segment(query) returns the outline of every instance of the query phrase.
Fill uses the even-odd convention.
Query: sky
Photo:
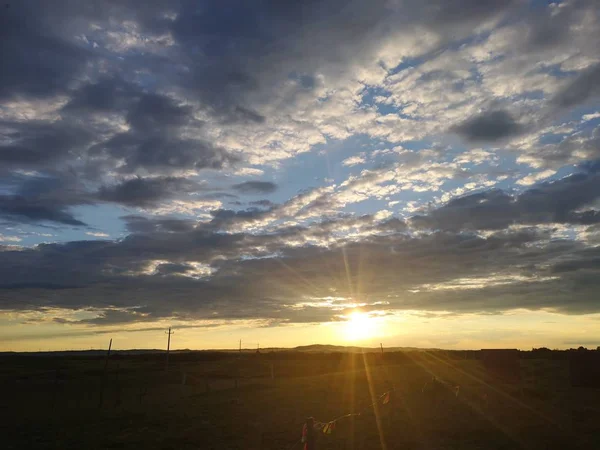
[[[468,348],[596,347],[600,345],[600,6],[596,0],[550,2],[539,0],[207,1],[25,0],[5,2],[0,12],[0,278],[0,350],[21,351],[103,348],[113,337],[113,348],[164,348],[168,326],[174,328],[173,348],[208,348],[271,347],[323,344]]]

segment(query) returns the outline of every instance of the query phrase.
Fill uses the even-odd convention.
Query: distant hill
[[[379,352],[381,347],[369,347],[347,346],[332,345],[312,344],[314,345],[299,346],[289,350],[303,352],[358,352]],[[438,350],[436,349],[427,349],[412,347],[384,347],[384,352],[397,351],[423,351]]]
[[[373,352],[379,352],[381,348],[377,347],[343,346],[339,345],[317,344],[294,347],[292,348],[274,347],[260,348],[261,353],[277,352],[327,353],[340,352],[350,353]],[[88,356],[92,357],[101,356],[106,354],[106,350],[98,349],[90,349],[88,350],[72,350],[52,351],[30,352],[0,352],[0,356],[4,355],[19,354],[35,354],[39,356],[55,356],[59,355],[70,356]],[[133,355],[164,353],[166,349],[125,349],[121,350],[113,349],[110,354]],[[178,350],[171,350],[171,353],[219,352],[233,352],[237,353],[238,349],[204,349],[200,350],[180,349]],[[412,347],[384,347],[384,352],[413,351],[434,351],[440,349],[427,349]],[[257,350],[250,348],[246,348],[241,351],[244,353],[253,353]]]
[[[316,353],[343,353],[380,352],[380,347],[371,347],[349,346],[322,344],[311,344],[292,348],[276,347],[260,348],[260,353],[285,352]],[[100,357],[106,355],[106,349],[90,349],[88,350],[73,350],[26,352],[0,352],[0,356],[20,355],[57,356],[65,356]],[[454,352],[477,352],[481,350],[446,350],[438,348],[396,347],[383,347],[385,353],[400,352],[435,352],[439,351]],[[530,354],[534,356],[542,354],[557,354],[573,352],[587,352],[600,351],[600,347],[595,350],[581,347],[577,349],[553,350],[545,348],[518,351],[522,354]],[[119,350],[113,349],[110,354],[129,355],[145,355],[165,353],[165,349],[127,349]],[[171,350],[172,354],[238,353],[238,349],[201,349],[196,350],[186,349]],[[241,353],[248,354],[257,353],[255,348],[244,348]]]

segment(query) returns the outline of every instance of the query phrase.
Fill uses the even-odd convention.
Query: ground
[[[335,449],[600,449],[600,390],[570,386],[568,361],[561,359],[520,359],[520,383],[504,381],[488,371],[476,356],[468,359],[446,352],[336,353],[266,352],[259,354],[199,352],[172,354],[167,373],[163,354],[112,355],[104,372],[104,357],[72,355],[3,355],[1,361],[3,449],[249,449],[298,450],[302,424],[309,415],[324,423],[348,413],[362,413],[339,420],[332,435],[319,434],[319,449]],[[380,394],[393,389],[390,403],[369,406]],[[431,389],[433,376],[441,380],[440,389]]]

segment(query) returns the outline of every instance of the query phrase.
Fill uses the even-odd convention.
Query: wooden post
[[[106,356],[105,357],[104,372],[106,372],[108,363],[108,360],[110,355],[112,344],[112,337],[109,342],[109,345]]]
[[[174,331],[171,331],[171,327],[169,327],[168,331],[165,333],[168,334],[168,341],[166,357],[166,369],[167,373],[169,369],[169,359],[170,347],[170,343],[171,335],[174,334]]]
[[[108,363],[112,345],[112,337],[110,340],[108,349],[106,354],[105,359],[103,374],[101,384],[100,396],[99,403],[98,407],[101,408],[103,403],[103,399],[105,383],[107,371]]]

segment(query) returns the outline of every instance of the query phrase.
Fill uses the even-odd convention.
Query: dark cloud
[[[599,287],[598,252],[573,241],[550,241],[545,233],[535,229],[499,232],[486,237],[460,233],[433,233],[412,237],[406,234],[374,234],[357,242],[343,241],[327,246],[293,245],[307,230],[298,227],[273,234],[253,235],[248,234],[226,235],[209,233],[197,229],[176,233],[153,231],[116,242],[98,241],[43,245],[33,249],[0,252],[0,289],[10,290],[10,296],[0,295],[1,308],[25,310],[43,307],[84,308],[112,311],[125,322],[173,317],[192,320],[210,316],[215,319],[239,319],[258,318],[289,322],[329,321],[342,312],[319,308],[288,307],[302,298],[312,301],[332,296],[359,299],[379,309],[406,309],[493,312],[516,308],[538,309],[550,308],[570,313],[598,312],[598,306],[594,299]],[[190,261],[202,261],[215,269],[214,275],[199,279],[185,276],[190,270]],[[479,288],[460,289],[462,278],[482,281]],[[556,267],[556,261],[568,259],[571,267]],[[151,261],[167,261],[149,270]],[[112,312],[99,316],[98,324],[102,323]],[[68,287],[61,289],[61,296],[53,295],[57,287]],[[52,283],[53,288],[44,287],[44,283]]]
[[[275,204],[269,200],[265,199],[261,200],[259,200],[250,202],[250,205],[268,208],[271,208],[276,205]]]
[[[130,83],[128,83],[116,76],[104,77],[93,83],[86,84],[73,92],[71,100],[63,107],[63,111],[76,113],[89,112],[109,112],[126,111],[141,94],[142,94],[138,88]]]
[[[579,74],[562,88],[552,99],[552,103],[559,107],[564,108],[574,106],[578,104],[583,103],[599,96],[600,94],[600,62],[588,68]]]
[[[3,137],[10,143],[0,145],[0,170],[9,168],[32,169],[45,169],[54,167],[67,160],[82,155],[82,151],[92,138],[89,132],[80,127],[61,121],[50,123],[31,121],[26,123],[8,122],[0,123]]]
[[[12,2],[9,8],[3,8],[0,17],[0,38],[3,43],[0,53],[1,68],[0,73],[0,99],[11,97],[21,94],[39,97],[47,96],[65,91],[69,83],[73,81],[91,56],[89,52],[60,30],[59,23],[55,22],[57,15],[51,11],[53,7],[43,2]],[[57,3],[57,10],[62,6]]]
[[[89,201],[82,186],[74,176],[13,176],[5,179],[3,184],[0,180],[0,186],[7,186],[16,185],[16,193],[7,195],[0,195],[0,217],[15,222],[54,222],[59,224],[77,226],[86,225],[81,221],[76,219],[70,211],[70,207],[88,203]]]
[[[212,220],[203,227],[213,230],[226,230],[233,226],[246,225],[250,225],[253,223],[267,218],[271,210],[263,210],[256,208],[249,208],[249,209],[234,211],[235,210],[220,209],[211,211]]]
[[[117,162],[124,161],[117,169],[124,173],[135,173],[141,169],[154,173],[170,172],[185,169],[219,169],[237,162],[239,158],[204,140],[186,138],[182,137],[182,127],[186,125],[202,126],[194,117],[192,108],[167,97],[153,94],[145,94],[136,101],[128,112],[126,118],[130,126],[130,130],[113,136],[109,139],[92,147],[91,154],[93,158],[104,159],[108,158]]]
[[[575,224],[594,224],[600,217],[591,205],[600,195],[600,174],[595,170],[573,174],[557,181],[542,183],[518,195],[512,195],[501,190],[490,190],[454,199],[425,215],[414,216],[411,220],[412,225],[419,228],[451,230],[479,230],[502,229],[514,224],[545,224],[552,223]]]
[[[159,274],[163,275],[180,274],[185,273],[193,269],[193,266],[186,264],[181,264],[168,263],[164,264],[157,265],[156,272]]]
[[[407,226],[404,221],[395,217],[383,221],[375,225],[375,227],[378,231],[395,233],[399,232],[403,232],[407,231]]]
[[[144,321],[145,319],[144,315],[135,310],[111,309],[103,310],[98,317],[90,319],[85,319],[75,322],[80,324],[99,325],[104,325],[125,324]]]
[[[66,225],[81,226],[85,225],[83,222],[77,219],[62,205],[54,205],[16,195],[11,196],[0,196],[0,217],[13,221],[22,222],[53,222]]]
[[[115,160],[122,160],[126,163],[118,168],[119,172],[126,173],[135,173],[141,169],[156,173],[165,173],[186,169],[221,169],[240,160],[219,147],[214,147],[206,141],[201,141],[182,139],[170,133],[133,133],[120,134],[103,143],[93,147],[93,156],[98,157],[108,156]]]
[[[85,224],[73,216],[69,209],[75,206],[100,202],[107,202],[136,207],[155,207],[162,201],[179,196],[203,191],[204,188],[194,181],[180,177],[156,177],[144,178],[138,177],[123,181],[117,184],[101,186],[98,191],[92,192],[79,180],[73,175],[56,174],[52,176],[32,176],[10,177],[4,183],[0,182],[0,187],[4,185],[17,191],[12,195],[0,195],[0,217],[17,222],[54,222],[62,224],[80,226]]]
[[[178,194],[184,194],[197,191],[199,187],[196,183],[185,178],[177,177],[165,177],[143,178],[137,177],[112,186],[105,186],[100,189],[97,195],[100,200],[118,203],[130,206],[143,206],[141,207],[153,206],[163,200],[174,197]]]
[[[189,232],[195,227],[196,222],[189,220],[165,218],[157,218],[153,219],[141,216],[130,215],[122,217],[125,222],[128,231],[135,233],[162,232]]]
[[[220,200],[225,199],[239,199],[238,195],[233,194],[225,192],[221,192],[217,191],[218,192],[212,192],[202,195],[202,199],[216,199]],[[243,203],[239,202],[240,206]]]
[[[504,139],[518,134],[523,131],[523,127],[515,121],[509,113],[500,109],[499,111],[489,111],[469,119],[453,128],[454,131],[469,141],[478,142],[492,142]]]
[[[599,256],[595,250],[590,250],[588,259],[577,259],[576,257],[572,257],[570,260],[557,263],[552,266],[551,271],[554,273],[558,273],[571,272],[581,270],[589,270],[596,271],[600,270],[600,254]]]
[[[248,181],[239,184],[233,185],[233,189],[241,193],[256,194],[261,194],[272,193],[277,189],[277,185],[275,183],[263,181]]]
[[[193,120],[192,116],[193,110],[190,106],[179,104],[172,99],[164,96],[152,94],[147,94],[142,97],[127,114],[127,120],[130,125],[140,132],[151,132],[160,129],[185,125]]]

